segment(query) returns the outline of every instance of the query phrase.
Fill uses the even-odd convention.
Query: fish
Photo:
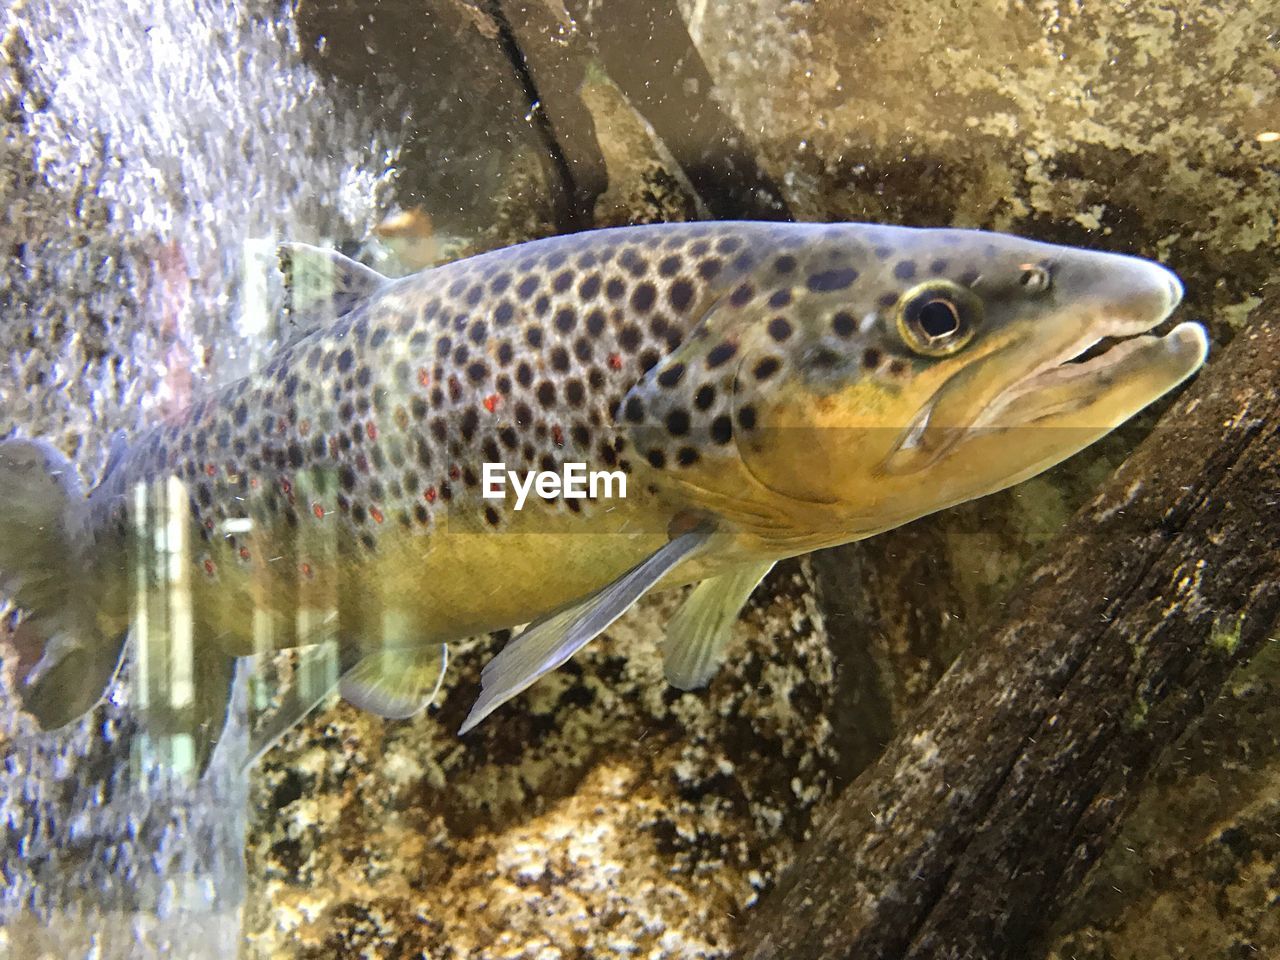
[[[482,668],[480,693],[460,734],[565,662],[649,592],[693,586],[665,630],[664,678],[679,689],[705,687],[727,654],[739,611],[776,561],[863,538],[1021,482],[1085,448],[1197,372],[1208,354],[1202,325],[1168,320],[1184,295],[1178,276],[1152,260],[975,230],[844,223],[699,222],[625,226],[534,240],[391,280],[330,250],[285,243],[279,253],[293,292],[287,339],[257,372],[198,398],[182,417],[115,443],[99,484],[86,495],[68,458],[44,440],[13,437],[0,444],[0,590],[14,601],[43,653],[17,684],[24,708],[46,730],[68,725],[94,708],[115,680],[129,635],[164,638],[171,661],[147,661],[170,685],[141,706],[183,731],[202,769],[224,728],[237,657],[320,644],[338,652],[323,688],[383,717],[412,717],[438,696],[451,642],[528,623]],[[559,476],[521,499],[501,477]],[[567,468],[607,479],[609,487],[570,493]]]

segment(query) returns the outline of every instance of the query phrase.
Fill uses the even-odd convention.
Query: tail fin
[[[93,605],[95,592],[86,585],[87,510],[84,492],[69,461],[51,445],[40,441],[16,439],[0,442],[0,591],[26,613],[24,633],[41,641],[44,649],[38,663],[18,683],[23,705],[46,730],[66,725],[93,709],[113,679],[122,657],[124,636],[104,638],[98,630]]]

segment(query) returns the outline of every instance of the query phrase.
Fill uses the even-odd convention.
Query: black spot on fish
[[[677,408],[669,413],[666,419],[666,424],[668,432],[675,436],[681,436],[688,433],[690,426],[690,419],[688,413],[681,409]]]
[[[714,405],[716,394],[715,388],[709,384],[703,384],[697,391],[694,398],[695,406],[701,411],[705,411],[709,409]]]
[[[344,373],[350,370],[354,363],[354,356],[352,350],[348,348],[340,352],[337,358],[337,368],[339,372]]]
[[[619,258],[619,264],[636,278],[643,277],[648,269],[648,262],[632,249],[626,249]]]
[[[783,274],[788,274],[792,272],[796,269],[797,264],[796,257],[789,255],[782,255],[777,258],[774,263],[774,267],[777,272]]]
[[[649,463],[656,469],[663,469],[665,466],[665,455],[660,449],[653,449],[648,452],[647,457]]]
[[[495,295],[500,295],[507,289],[512,279],[508,273],[502,273],[493,278],[490,284],[490,291]]]
[[[624,295],[626,288],[625,282],[617,278],[610,278],[605,285],[605,293],[607,298],[611,300],[618,300]]]
[[[474,437],[479,421],[478,412],[473,408],[468,408],[463,414],[460,421],[460,429],[461,435],[464,441],[469,442]]]
[[[779,309],[790,304],[792,300],[792,295],[790,290],[786,289],[782,289],[774,292],[770,297],[768,301],[769,306],[775,309]]]
[[[840,311],[835,314],[832,320],[832,326],[835,333],[842,337],[850,337],[856,332],[856,322],[852,315],[844,311]]]
[[[601,279],[598,273],[592,273],[583,279],[579,286],[578,291],[580,298],[584,300],[591,300],[598,294],[601,286]]]
[[[644,419],[644,409],[642,401],[637,397],[633,396],[628,398],[625,403],[624,414],[627,420],[634,423],[641,423]]]
[[[667,294],[667,299],[676,310],[685,311],[694,299],[694,285],[687,280],[678,280],[671,284],[671,290]]]
[[[574,343],[574,355],[580,362],[585,363],[589,361],[592,355],[592,349],[590,341],[585,337],[579,337]]]
[[[550,301],[549,297],[545,295],[540,295],[534,304],[534,311],[537,316],[544,316],[549,311],[550,305]]]
[[[732,437],[732,425],[728,415],[720,415],[713,420],[710,429],[710,434],[714,442],[722,445],[729,443]]]
[[[815,292],[828,292],[848,288],[858,278],[858,272],[852,268],[841,268],[815,273],[809,276],[806,281],[808,288]]]
[[[537,389],[537,398],[540,404],[545,408],[550,408],[555,404],[556,394],[555,386],[550,380],[542,380]]]
[[[900,261],[895,266],[893,270],[893,274],[897,279],[904,280],[909,280],[915,277],[917,271],[917,267],[914,261]]]
[[[573,273],[567,270],[560,273],[554,278],[552,287],[555,293],[562,293],[570,288],[573,281]]]
[[[568,404],[573,408],[580,408],[585,399],[585,390],[581,381],[575,378],[569,380],[565,386],[565,397]]]
[[[483,295],[483,288],[478,284],[471,287],[468,291],[466,299],[467,304],[473,307],[478,304]]]
[[[694,447],[681,447],[677,454],[677,461],[680,466],[687,467],[696,464],[700,458],[698,451]]]
[[[605,323],[605,316],[603,311],[598,308],[591,311],[588,315],[586,324],[588,333],[594,336],[598,336],[602,333]]]
[[[774,375],[778,370],[780,366],[780,361],[774,357],[765,357],[758,362],[754,367],[753,374],[756,379],[762,381],[767,379]]]
[[[653,284],[649,282],[645,282],[636,286],[632,294],[631,301],[632,308],[638,312],[643,313],[651,309],[656,298],[656,290]]]
[[[619,332],[618,341],[623,350],[629,353],[634,353],[638,347],[640,342],[641,336],[639,328],[633,324],[628,324]]]
[[[487,325],[482,321],[476,321],[470,328],[469,336],[473,343],[477,345],[484,343],[488,335]]]
[[[530,298],[538,288],[539,284],[538,276],[530,275],[521,280],[517,288],[517,293],[526,300]]]
[[[700,262],[698,268],[699,275],[706,279],[711,280],[718,275],[723,268],[723,262],[717,258],[708,258]]]
[[[683,377],[685,372],[685,368],[683,364],[677,362],[669,367],[657,376],[657,381],[661,386],[669,388],[677,385]]]
[[[481,361],[476,361],[467,366],[467,374],[470,381],[477,384],[485,380],[488,375],[488,365]]]
[[[562,373],[567,372],[570,366],[569,354],[563,346],[557,346],[551,352],[550,356],[552,368],[558,372]]]
[[[556,328],[563,334],[568,334],[573,330],[576,324],[576,312],[571,308],[566,307],[560,309],[557,313],[555,319]]]
[[[749,430],[754,428],[756,423],[756,413],[752,406],[748,405],[742,407],[738,412],[738,423],[745,429]]]
[[[514,307],[509,301],[504,300],[499,303],[494,312],[494,321],[497,326],[507,326],[510,322],[514,314]]]
[[[729,361],[737,353],[737,346],[730,342],[722,342],[711,349],[707,354],[706,363],[707,367],[713,369],[723,365]]]
[[[666,277],[672,277],[678,273],[682,262],[678,256],[668,256],[659,263],[658,271],[661,276]]]
[[[865,369],[874,369],[879,366],[881,359],[881,355],[880,351],[874,348],[867,348],[862,355],[862,364]]]
[[[529,346],[536,349],[541,347],[543,342],[543,334],[541,328],[536,326],[530,326],[526,331],[526,340]]]

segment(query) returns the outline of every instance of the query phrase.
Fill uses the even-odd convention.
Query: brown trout
[[[235,656],[330,641],[339,648],[341,695],[386,717],[411,716],[436,695],[449,641],[530,622],[483,670],[483,690],[461,732],[575,654],[648,591],[696,584],[669,626],[664,651],[667,680],[685,689],[709,682],[747,597],[776,560],[871,535],[1029,478],[1090,444],[1198,370],[1207,353],[1205,330],[1192,322],[1152,335],[1182,299],[1175,274],[1146,260],[970,230],[743,222],[634,226],[534,241],[391,281],[346,258],[297,244],[283,249],[296,274],[322,278],[305,328],[257,373],[195,403],[182,424],[162,424],[115,449],[101,482],[86,499],[67,460],[47,443],[13,438],[0,446],[0,584],[46,644],[42,660],[18,683],[25,706],[46,729],[69,723],[93,707],[113,681],[129,631],[179,634],[191,655],[176,670],[170,709],[185,718],[202,765],[223,724]]]

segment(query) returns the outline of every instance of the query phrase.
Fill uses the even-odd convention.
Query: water
[[[101,476],[116,430],[132,435],[265,364],[292,331],[273,258],[278,239],[337,247],[392,275],[511,243],[591,226],[703,218],[846,220],[982,227],[1158,258],[1178,270],[1188,290],[1183,315],[1207,321],[1218,344],[1252,323],[1273,266],[1280,181],[1275,172],[1275,4],[974,6],[660,2],[336,4],[25,1],[0,13],[0,99],[7,121],[0,143],[0,358],[0,435],[44,436],[70,455],[87,486]],[[959,650],[981,642],[1019,579],[1151,426],[1148,417],[1028,484],[875,539],[775,568],[741,617],[731,658],[709,690],[684,695],[664,684],[659,640],[679,598],[656,596],[465,739],[454,734],[479,690],[479,670],[506,637],[458,644],[436,705],[410,720],[383,720],[329,697],[246,774],[252,744],[290,695],[318,698],[338,668],[332,650],[242,662],[226,733],[203,780],[193,782],[190,744],[142,709],[194,668],[167,624],[131,644],[122,677],[89,720],[47,735],[17,705],[18,645],[0,633],[0,957],[730,957],[744,924],[834,798],[906,723]],[[1265,919],[1268,822],[1275,803],[1276,668],[1270,656],[1236,677],[1214,706],[1215,723],[1186,737],[1094,879],[1053,933],[1051,955],[1167,957],[1191,941],[1204,957],[1280,949]],[[1214,870],[1225,870],[1234,900],[1216,913],[1194,899]],[[185,602],[162,573],[150,595],[169,623]],[[1176,831],[1158,811],[1186,807]]]

